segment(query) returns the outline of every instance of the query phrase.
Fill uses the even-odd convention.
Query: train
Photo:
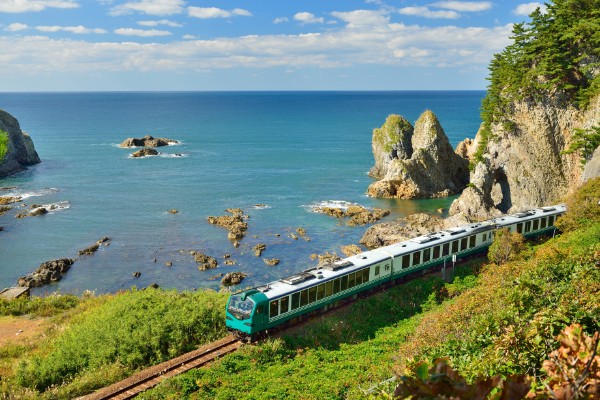
[[[356,297],[360,294],[386,284],[397,282],[418,271],[425,271],[485,250],[491,245],[496,231],[504,228],[528,237],[554,233],[556,218],[566,212],[566,205],[559,205],[543,207],[488,220],[447,229],[357,254],[328,264],[316,266],[267,284],[232,294],[226,306],[226,326],[237,338],[251,342],[284,325],[292,324],[317,311],[325,311]]]

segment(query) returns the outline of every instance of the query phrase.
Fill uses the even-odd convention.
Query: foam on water
[[[357,206],[364,207],[357,203],[347,201],[343,200],[325,200],[308,205],[304,205],[300,206],[311,212],[318,213],[318,210],[324,208],[332,208],[341,209],[345,211],[351,206]]]

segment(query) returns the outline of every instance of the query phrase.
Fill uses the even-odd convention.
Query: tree
[[[600,126],[596,126],[588,129],[574,129],[573,140],[569,148],[561,153],[564,154],[571,154],[578,151],[580,155],[580,161],[583,166],[590,160],[595,150],[600,144]]]
[[[504,228],[496,231],[494,239],[488,251],[488,259],[499,265],[515,258],[524,248],[525,239],[519,232],[510,232],[508,229]]]

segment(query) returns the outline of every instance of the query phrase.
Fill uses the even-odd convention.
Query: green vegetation
[[[517,257],[523,249],[525,245],[525,240],[523,236],[517,232],[511,232],[507,229],[501,229],[496,231],[494,239],[488,251],[488,259],[497,264],[502,264]]]
[[[584,109],[594,95],[600,93],[600,75],[597,71],[600,66],[600,0],[554,0],[553,4],[548,4],[546,13],[541,13],[539,9],[531,14],[531,22],[515,24],[513,28],[513,43],[505,48],[502,52],[495,55],[489,66],[490,74],[487,94],[482,103],[482,119],[484,126],[478,148],[475,154],[475,163],[482,161],[488,142],[493,139],[490,127],[495,123],[501,123],[510,129],[512,122],[505,117],[511,114],[512,101],[529,98],[544,101],[548,98],[560,99],[565,102]]]
[[[399,115],[393,114],[388,116],[383,126],[379,128],[374,129],[374,141],[383,146],[386,153],[391,153],[393,144],[401,142],[401,132],[412,132],[413,128],[411,124],[406,119]]]
[[[566,154],[571,154],[579,151],[581,165],[584,166],[591,158],[595,150],[600,144],[600,126],[596,126],[588,129],[575,129],[573,136],[573,140],[569,148],[561,153]]]
[[[8,150],[8,141],[9,141],[8,137],[8,133],[0,129],[0,161],[2,161],[5,155]]]

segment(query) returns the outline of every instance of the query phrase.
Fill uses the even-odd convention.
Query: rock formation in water
[[[383,198],[400,198],[404,199],[442,197],[460,192],[467,185],[469,176],[468,161],[453,150],[436,116],[431,111],[427,110],[417,120],[414,127],[403,117],[396,115],[390,115],[382,127],[373,131],[372,147],[375,160],[375,164],[370,171],[370,175],[380,180],[371,184],[367,192],[369,196]]]
[[[142,138],[128,138],[118,146],[127,148],[134,147],[157,147],[166,146],[179,143],[177,140],[165,138],[155,138],[150,135],[147,135]]]
[[[0,135],[5,136],[1,132],[5,132],[8,140],[6,144],[7,146],[6,152],[0,160],[0,177],[7,176],[26,169],[27,166],[39,163],[40,159],[34,147],[33,141],[29,135],[21,130],[19,123],[15,117],[0,109]],[[0,150],[2,147],[2,137],[0,136]]]
[[[503,115],[506,121],[511,123],[493,123],[490,128],[491,138],[487,143],[480,161],[473,160],[474,167],[470,177],[470,184],[452,204],[449,211],[451,215],[461,214],[473,221],[495,217],[504,213],[510,213],[560,202],[565,195],[580,184],[584,178],[595,177],[599,169],[592,167],[599,161],[589,162],[585,175],[577,154],[562,154],[570,146],[575,129],[587,129],[600,125],[600,96],[596,96],[585,110],[580,110],[558,99],[547,98],[543,100],[525,100],[515,101],[511,103],[512,112]],[[476,141],[481,140],[482,128],[477,133]]]

